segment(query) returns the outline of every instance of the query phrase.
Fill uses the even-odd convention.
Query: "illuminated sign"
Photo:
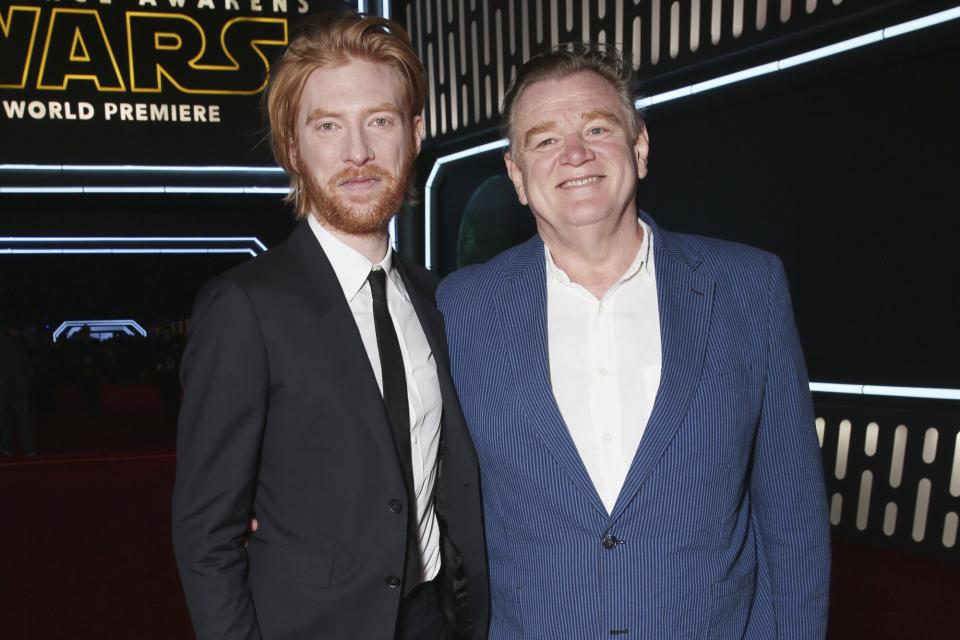
[[[296,21],[313,12],[354,7],[356,3],[315,0],[16,0],[0,6],[0,163],[269,164],[271,159],[263,143],[264,125],[259,106],[272,62],[283,52]]]

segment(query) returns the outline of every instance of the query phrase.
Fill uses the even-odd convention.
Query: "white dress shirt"
[[[545,247],[547,286],[547,316],[549,361],[552,388],[559,409],[589,475],[608,513],[612,512],[651,413],[661,376],[661,343],[652,239],[650,227],[638,220],[643,230],[643,240],[634,261],[617,282],[599,300],[585,288],[573,282],[553,261],[549,248]]]
[[[377,266],[387,272],[387,303],[401,349],[406,374],[411,431],[411,456],[421,559],[423,581],[431,580],[438,574],[440,566],[439,529],[433,502],[433,493],[437,475],[442,401],[434,356],[399,273],[392,266],[392,251],[388,250],[384,258],[376,265],[337,238],[310,215],[309,223],[334,270],[348,303],[360,333],[364,347],[382,394],[382,372],[374,322],[372,296],[367,278],[371,270]]]

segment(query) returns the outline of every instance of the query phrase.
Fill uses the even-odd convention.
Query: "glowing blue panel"
[[[117,331],[124,330],[131,335],[133,335],[131,329],[146,338],[148,332],[135,320],[131,319],[109,319],[105,320],[74,320],[64,321],[54,332],[52,338],[55,343],[64,331],[69,331],[68,336],[81,329],[86,326],[90,328],[91,332],[95,332],[110,329]]]

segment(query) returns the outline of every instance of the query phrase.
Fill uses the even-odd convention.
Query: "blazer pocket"
[[[306,553],[259,541],[253,538],[248,549],[249,567],[251,578],[263,578],[314,587],[326,587],[330,585],[335,557],[320,553]]]
[[[719,640],[742,637],[754,596],[755,588],[755,569],[751,569],[747,574],[727,579],[711,585],[711,619],[708,639],[713,640]]]

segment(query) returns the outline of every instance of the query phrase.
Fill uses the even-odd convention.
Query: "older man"
[[[633,107],[630,69],[615,53],[585,50],[550,52],[522,66],[504,100],[504,129],[510,143],[505,165],[521,201],[531,207],[539,234],[489,262],[457,272],[441,284],[437,299],[446,321],[455,382],[480,461],[491,588],[491,639],[676,638],[819,638],[824,636],[829,574],[829,542],[825,494],[807,378],[782,265],[773,255],[737,244],[668,232],[635,208],[636,185],[648,173],[649,133]]]
[[[403,202],[423,133],[421,116],[426,86],[421,66],[402,27],[387,20],[350,13],[316,18],[296,37],[273,72],[268,99],[274,155],[291,176],[294,203],[301,222],[286,242],[212,281],[199,294],[182,369],[184,396],[179,423],[177,473],[173,509],[174,546],[194,627],[200,639],[440,640],[455,631],[457,638],[484,638],[487,613],[486,569],[475,454],[449,377],[441,319],[433,304],[434,279],[390,252],[386,225]],[[437,591],[457,620],[444,622]],[[248,521],[255,515],[260,525],[247,543]]]

